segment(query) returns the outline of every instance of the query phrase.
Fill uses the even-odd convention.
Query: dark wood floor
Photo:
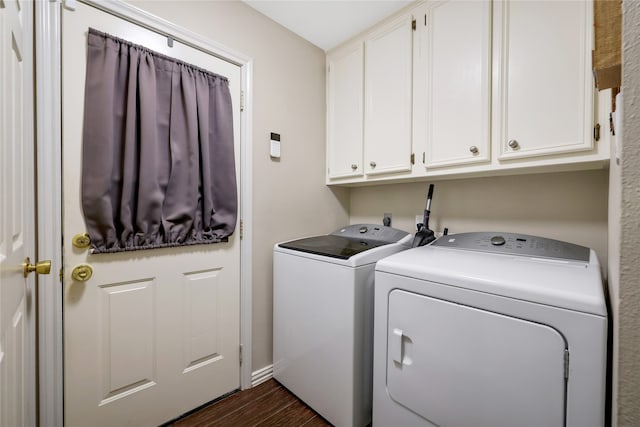
[[[201,409],[185,417],[168,424],[165,426],[180,427],[229,426],[302,426],[309,427],[330,426],[330,424],[273,379],[272,379],[253,388],[235,393],[223,399]]]

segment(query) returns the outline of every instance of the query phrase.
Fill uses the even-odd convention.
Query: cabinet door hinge
[[[422,155],[422,162],[424,165],[426,161],[425,156],[425,152],[423,152]]]
[[[242,365],[243,361],[243,347],[241,343],[239,346],[239,364]]]
[[[244,111],[245,103],[245,97],[244,90],[241,90],[240,97],[240,110],[241,112]]]
[[[240,231],[239,229],[240,239],[243,239],[243,221],[241,218],[239,225]]]
[[[64,271],[62,266],[59,270],[59,281],[62,282],[63,282],[64,276]]]
[[[601,124],[597,123],[594,128],[594,139],[595,141],[599,141],[600,139],[600,125]]]
[[[415,164],[415,155],[413,152],[410,157],[410,161],[412,165]]]
[[[568,379],[569,375],[569,350],[567,349],[565,349],[564,354],[564,378],[567,379]]]
[[[427,24],[427,14],[425,14],[424,17],[424,25],[426,28]]]
[[[415,32],[416,28],[416,21],[414,18],[412,21],[412,30],[414,30]]]

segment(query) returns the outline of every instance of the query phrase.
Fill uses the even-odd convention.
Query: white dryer
[[[374,382],[373,427],[423,426],[458,427],[580,427],[603,426],[605,409],[607,314],[600,268],[595,252],[585,247],[539,237],[506,233],[464,233],[443,237],[428,246],[408,250],[378,261],[375,275]]]
[[[372,224],[358,224],[342,228],[328,235],[315,236],[278,244],[274,248],[273,344],[274,378],[335,426],[366,426],[371,420],[372,395],[374,267],[379,259],[410,248],[412,240],[411,234],[389,227]]]

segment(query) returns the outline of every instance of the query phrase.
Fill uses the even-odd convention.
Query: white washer
[[[600,268],[595,252],[585,247],[533,236],[503,233],[464,233],[442,237],[429,246],[411,249],[377,262],[375,277],[374,372],[373,426],[536,427],[588,427],[604,425],[605,405],[607,316]]]
[[[373,295],[374,266],[377,260],[410,247],[413,236],[405,232],[381,225],[359,224],[342,228],[329,235],[317,236],[279,244],[274,247],[273,353],[274,378],[335,426],[364,426],[370,423],[372,399]]]

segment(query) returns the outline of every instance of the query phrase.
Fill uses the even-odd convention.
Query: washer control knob
[[[496,246],[500,246],[505,244],[506,242],[506,240],[501,236],[493,236],[490,240],[492,245]]]
[[[360,228],[359,231],[362,234],[366,233],[368,230],[369,229],[365,226],[364,226]]]

